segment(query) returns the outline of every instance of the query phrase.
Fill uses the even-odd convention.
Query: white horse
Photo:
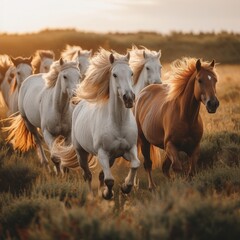
[[[7,114],[8,116],[18,111],[18,97],[19,89],[22,83],[26,78],[32,74],[32,70],[31,65],[32,57],[28,58],[24,58],[20,57],[14,58],[10,57],[11,60],[5,60],[6,64],[6,67],[8,67],[1,84],[1,91],[5,102],[8,108],[8,112]],[[6,54],[7,58],[9,58]]]
[[[88,161],[88,156],[92,154],[97,156],[103,170],[99,176],[102,195],[105,199],[110,199],[113,195],[112,188],[114,184],[114,179],[109,168],[113,165],[115,159],[122,156],[131,163],[131,168],[121,188],[124,193],[129,193],[132,187],[135,174],[140,164],[137,154],[137,127],[135,119],[130,108],[133,106],[135,96],[132,89],[132,71],[128,64],[129,58],[129,54],[125,56],[115,53],[111,53],[101,48],[97,54],[92,58],[90,67],[86,73],[86,77],[77,89],[77,95],[78,103],[73,112],[72,123],[72,144],[68,147],[61,146],[61,142],[55,143],[55,152],[61,159],[61,165],[65,167],[71,167],[80,165],[84,172],[84,179],[87,180],[91,189],[91,183],[92,175],[89,168]]]
[[[161,78],[161,70],[162,66],[160,62],[161,52],[152,51],[144,47],[142,48],[144,49],[139,49],[135,46],[134,45],[130,51],[130,61],[129,63],[132,69],[134,74],[133,77],[133,88],[134,92],[137,96],[142,89],[147,86],[151,84],[160,84],[162,83]]]
[[[62,51],[61,56],[64,59],[68,61],[70,61],[77,60],[79,63],[79,68],[82,75],[84,76],[88,68],[90,63],[90,59],[92,55],[92,50],[84,50],[79,46],[74,46],[66,45],[66,46],[65,50]]]
[[[15,68],[8,55],[0,55],[0,90],[2,94],[3,105],[6,105],[9,110],[9,107],[11,93],[11,89],[14,77],[15,77]],[[7,115],[8,116],[12,113],[8,110]]]
[[[20,89],[18,105],[20,114],[17,116],[10,119],[11,123],[10,127],[6,127],[5,130],[9,132],[7,140],[9,141],[13,140],[14,148],[22,151],[26,151],[32,147],[37,147],[39,151],[41,159],[41,163],[47,166],[48,162],[42,147],[41,140],[38,130],[40,127],[44,139],[51,152],[51,147],[54,140],[57,136],[62,135],[68,139],[70,138],[71,132],[71,117],[73,108],[71,107],[70,100],[76,87],[80,82],[81,77],[77,62],[65,62],[61,59],[52,64],[48,73],[32,75],[24,81]],[[54,162],[54,155],[50,157]]]
[[[41,73],[45,73],[49,72],[51,64],[52,64],[55,58],[55,55],[53,51],[49,50],[37,50],[34,55],[32,62],[33,72],[33,74]]]

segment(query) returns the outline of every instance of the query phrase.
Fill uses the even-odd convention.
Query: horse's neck
[[[199,112],[200,108],[200,102],[196,100],[195,96],[194,95],[195,74],[193,74],[191,78],[188,82],[180,101],[180,117],[185,120],[189,122],[190,123],[194,123],[192,122],[198,121]]]
[[[145,82],[145,77],[143,71],[141,71],[141,72],[136,83],[133,85],[133,89],[136,96],[137,96],[142,89],[147,85]]]
[[[68,94],[62,92],[61,81],[59,80],[57,80],[55,87],[54,85],[53,93],[52,98],[53,96],[53,101],[55,110],[59,112],[60,113],[66,113],[69,109],[69,103],[70,103]]]
[[[120,98],[119,96],[115,95],[111,85],[111,81],[110,80],[109,94],[108,109],[110,118],[113,123],[119,126],[123,125],[129,118],[131,113],[131,109],[126,108],[123,102]]]

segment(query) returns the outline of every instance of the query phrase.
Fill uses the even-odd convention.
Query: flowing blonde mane
[[[133,71],[133,81],[134,85],[138,82],[139,76],[145,64],[149,59],[149,58],[153,58],[157,56],[158,52],[154,51],[152,51],[142,46],[142,48],[141,49],[137,48],[138,47],[134,45],[133,45],[131,50],[130,48],[130,59],[129,63]],[[143,55],[144,50],[148,57],[146,60]]]
[[[12,66],[13,66],[13,64],[10,59],[8,55],[0,55],[0,72],[2,76],[1,78],[0,76],[0,84],[1,84],[8,69]]]
[[[168,95],[166,100],[169,101],[173,100],[177,98],[182,95],[189,81],[193,75],[194,74],[196,74],[196,63],[197,59],[195,58],[190,58],[184,57],[184,58],[177,60],[174,61],[171,65],[171,70],[165,75],[169,77],[164,81],[169,85],[169,88]],[[213,74],[217,75],[215,71],[215,70],[210,67],[210,62],[203,62],[201,59],[201,66],[207,70],[213,72]]]
[[[79,46],[74,46],[66,45],[66,47],[61,54],[61,57],[66,60],[68,61],[73,60],[75,59],[76,55],[76,53],[77,55],[79,50],[80,52],[80,56],[84,56],[89,57],[89,52],[88,50],[84,50]]]
[[[73,98],[73,102],[76,103],[80,102],[81,99],[85,99],[90,102],[104,102],[108,100],[109,96],[109,85],[110,73],[112,68],[112,64],[110,63],[109,56],[112,53],[102,48],[100,48],[98,52],[94,55],[90,62],[90,65],[87,71],[84,80],[80,84],[76,90],[76,97]],[[125,56],[114,52],[114,56],[115,60],[114,62],[122,62],[127,63],[125,59],[127,57]]]
[[[33,59],[31,63],[33,68],[33,74],[35,74],[39,73],[39,71],[42,59],[45,58],[49,58],[54,60],[55,56],[54,52],[50,50],[37,50],[34,55]]]
[[[79,69],[78,66],[77,62],[73,61],[69,62],[65,62],[61,65],[60,66],[60,61],[55,61],[50,67],[50,68],[49,72],[44,75],[45,84],[47,88],[51,88],[55,86],[58,76],[59,73],[63,70],[70,68],[74,68]]]

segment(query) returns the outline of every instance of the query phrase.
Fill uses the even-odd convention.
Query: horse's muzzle
[[[217,109],[219,106],[219,102],[217,98],[213,98],[215,99],[208,100],[206,104],[206,106],[208,113],[215,113]]]
[[[132,91],[130,92],[129,92],[123,95],[123,100],[126,108],[132,108],[135,100],[135,95]]]

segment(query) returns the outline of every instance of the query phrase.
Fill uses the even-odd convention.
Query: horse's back
[[[158,146],[163,144],[163,124],[164,110],[168,89],[168,85],[164,84],[160,85],[161,84],[153,84],[155,85],[150,85],[146,87],[142,90],[137,98],[135,107],[134,111],[138,127],[139,134],[141,135],[143,134],[148,141],[153,144]]]
[[[39,110],[41,94],[42,94],[45,84],[44,80],[42,76],[44,74],[35,74],[37,75],[32,75],[27,78],[22,84],[20,88],[19,94],[18,103],[19,110],[21,115],[25,117],[35,126],[40,127],[40,115]]]

